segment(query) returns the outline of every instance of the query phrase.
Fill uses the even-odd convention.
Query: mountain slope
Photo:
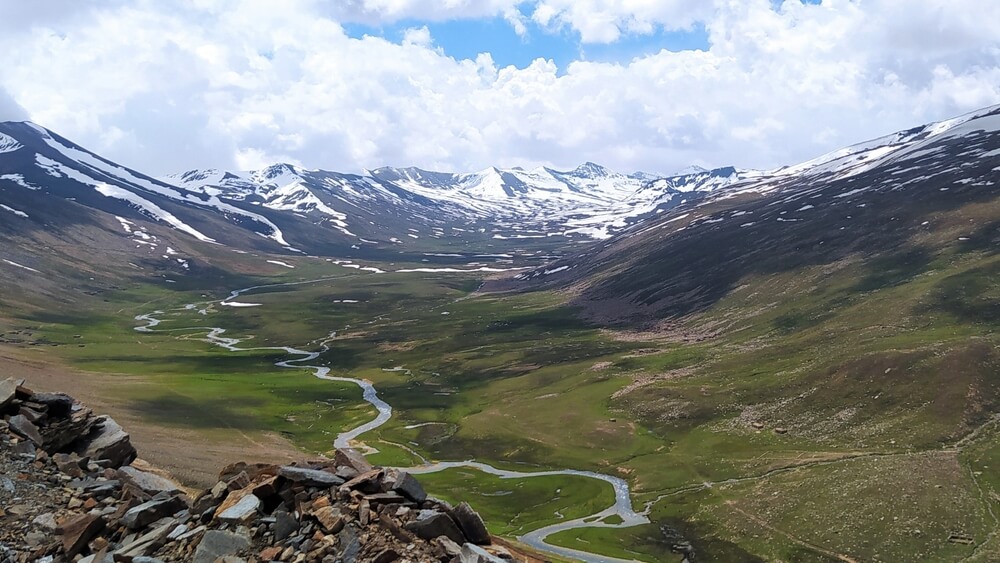
[[[767,172],[754,172],[699,201],[683,205],[613,239],[541,269],[518,276],[525,286],[576,285],[583,289],[582,299],[596,312],[606,301],[611,309],[626,305],[623,315],[640,314],[648,320],[678,317],[706,310],[749,276],[781,273],[812,265],[830,264],[849,257],[866,260],[881,255],[895,255],[918,240],[935,240],[933,251],[988,246],[994,221],[974,220],[965,224],[933,225],[933,218],[975,203],[989,203],[1000,194],[1000,105],[952,120],[917,128],[837,151],[798,166]]]
[[[663,439],[661,458],[633,462],[647,481],[683,468],[697,467],[689,486],[656,491],[664,501],[650,512],[655,526],[623,532],[619,545],[650,545],[657,530],[681,520],[700,537],[735,543],[765,560],[841,561],[995,561],[1000,555],[997,533],[1000,486],[995,469],[1000,456],[1000,334],[1000,105],[949,121],[917,128],[832,153],[802,166],[773,171],[738,182],[695,203],[683,205],[618,236],[530,272],[506,286],[528,291],[560,289],[590,320],[625,342],[641,342],[643,349],[605,364],[600,374],[629,381],[607,399],[608,406]],[[592,543],[609,536],[577,536]],[[734,472],[710,480],[711,471]],[[789,539],[795,548],[776,547]]]

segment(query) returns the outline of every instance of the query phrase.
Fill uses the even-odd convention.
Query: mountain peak
[[[608,176],[613,174],[613,172],[607,168],[591,161],[587,161],[572,171],[572,174],[578,176],[591,178]]]
[[[685,168],[674,173],[673,176],[682,176],[698,174],[709,172],[709,170],[701,166],[693,164]]]

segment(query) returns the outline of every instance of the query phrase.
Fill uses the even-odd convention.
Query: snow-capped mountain
[[[636,236],[660,224],[678,206],[699,211],[728,200],[752,200],[774,192],[788,193],[788,199],[804,199],[833,185],[848,186],[847,195],[889,187],[915,170],[914,179],[949,171],[948,162],[995,156],[995,152],[952,153],[957,142],[1000,127],[997,108],[989,108],[958,118],[919,127],[835,151],[799,165],[767,171],[691,167],[673,176],[657,179],[643,173],[622,174],[589,162],[569,171],[492,167],[469,174],[386,167],[350,174],[279,164],[255,171],[194,170],[157,179],[111,162],[40,126],[22,122],[0,123],[0,235],[17,236],[27,229],[68,231],[80,224],[98,224],[150,253],[161,253],[165,244],[151,245],[137,233],[159,238],[178,237],[234,249],[396,259],[402,253],[420,254],[462,251],[492,252],[512,248],[562,251],[575,244],[619,236]],[[873,185],[872,173],[882,174]],[[721,216],[704,221],[726,221]]]
[[[197,192],[280,211],[289,211],[321,221],[349,236],[354,234],[367,239],[380,237],[373,226],[395,238],[415,232],[446,231],[451,226],[482,231],[499,240],[535,237],[605,237],[663,206],[671,206],[679,191],[673,188],[647,189],[651,176],[643,173],[620,174],[590,161],[568,172],[542,167],[532,169],[491,167],[475,173],[453,173],[428,171],[417,168],[380,168],[357,175],[319,170],[308,170],[282,163],[262,170],[243,172],[195,170],[165,177],[160,180]],[[398,225],[401,217],[410,219],[407,233],[391,233],[390,224]],[[684,187],[679,179],[675,184]]]
[[[543,267],[518,274],[516,285],[572,285],[595,315],[632,322],[640,315],[650,319],[693,314],[713,305],[746,280],[779,279],[767,291],[782,292],[789,272],[809,271],[816,276],[816,265],[830,265],[829,271],[862,263],[869,278],[859,280],[857,291],[862,292],[916,272],[932,271],[936,264],[962,264],[958,257],[978,253],[995,254],[998,242],[1000,187],[1000,104],[943,122],[922,126],[834,151],[802,164],[769,171],[740,171],[732,169],[695,173],[700,180],[683,179],[683,186],[670,188],[675,177],[649,183],[644,189],[697,187],[705,195],[617,235],[602,244],[591,245]]]

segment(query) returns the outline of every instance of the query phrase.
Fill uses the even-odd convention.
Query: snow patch
[[[3,259],[3,262],[16,267],[36,273],[41,273],[41,272],[33,268],[5,259]]]
[[[18,216],[23,218],[27,218],[30,216],[22,211],[21,211],[0,203],[0,208],[1,208]]]

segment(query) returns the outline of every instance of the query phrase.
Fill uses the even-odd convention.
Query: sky
[[[689,166],[767,168],[796,163],[849,144],[1000,103],[1000,2],[981,0],[517,0],[111,0],[96,3],[74,0],[0,1],[0,120],[32,120],[114,161],[157,176],[197,168],[254,169],[278,162],[352,173],[382,166],[413,166],[442,171],[476,171],[484,168],[545,165],[568,170],[588,160],[619,170],[666,174]]]

